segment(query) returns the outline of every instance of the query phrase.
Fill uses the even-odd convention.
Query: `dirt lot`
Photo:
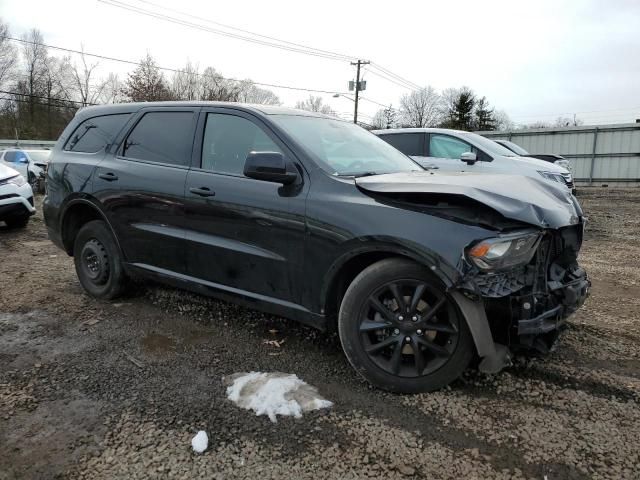
[[[205,298],[157,286],[140,287],[118,302],[99,302],[85,296],[76,278],[71,259],[49,243],[39,214],[23,231],[0,230],[0,479],[25,478],[517,478],[640,478],[640,240],[639,236],[640,190],[585,190],[580,199],[590,218],[588,237],[580,260],[593,279],[593,295],[573,318],[556,351],[546,358],[520,362],[495,377],[470,372],[444,392],[412,396],[393,395],[371,389],[350,368],[335,339],[294,323]],[[276,424],[236,407],[226,399],[223,376],[251,370],[294,372],[335,403],[333,409],[306,414],[302,419],[282,418]],[[189,440],[201,428],[209,433],[209,448],[202,456],[192,453]],[[264,340],[286,340],[279,347]]]

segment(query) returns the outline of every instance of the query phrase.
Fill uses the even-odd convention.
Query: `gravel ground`
[[[372,389],[351,370],[336,339],[291,322],[206,298],[158,286],[138,287],[118,302],[100,302],[85,296],[77,280],[71,259],[49,242],[39,213],[25,230],[0,230],[0,480],[18,478],[319,478],[548,478],[640,478],[640,243],[637,220],[640,215],[640,190],[583,189],[580,199],[591,221],[581,260],[593,279],[593,295],[574,317],[555,351],[543,359],[522,359],[495,377],[471,372],[443,392],[402,397]],[[332,409],[307,413],[302,419],[280,418],[276,424],[238,408],[225,397],[224,376],[252,370],[295,373],[336,404]],[[190,440],[199,429],[209,434],[209,448],[202,456],[192,452]]]

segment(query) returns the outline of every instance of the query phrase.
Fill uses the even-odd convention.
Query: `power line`
[[[115,0],[98,0],[99,2],[136,13],[148,16],[169,22],[223,36],[241,40],[253,43],[299,53],[325,58],[344,61],[352,57],[345,57],[339,54],[323,53],[319,51],[311,51],[308,47],[302,48],[280,44],[248,37],[241,35],[209,27],[178,18],[169,15],[156,12]]]
[[[388,69],[372,61],[371,67],[375,68],[391,77],[393,77],[402,82],[406,84],[414,89],[418,89],[421,88],[419,85],[403,77],[392,72]]]
[[[284,44],[326,54],[337,57],[341,57],[345,60],[354,60],[355,57],[327,50],[312,47],[302,44],[288,41],[271,36],[260,34],[247,30],[222,23],[209,19],[190,14],[179,10],[163,6],[157,3],[147,0],[136,0],[140,3],[143,3],[164,9],[191,18],[200,20],[226,28],[269,40],[275,41]]]
[[[93,103],[77,101],[73,100],[59,99],[38,95],[25,93],[8,91],[0,90],[0,93],[34,98],[43,99],[56,102],[69,103],[80,104],[84,106],[96,105],[98,104]]]
[[[34,42],[27,40],[7,36],[3,36],[3,38],[22,43],[42,46],[56,50],[98,58],[109,61],[112,61],[137,66],[142,65],[138,62],[86,52],[52,45],[43,43]],[[290,86],[286,85],[280,85],[254,81],[252,80],[253,84],[266,87],[275,88],[279,88],[291,90],[330,94],[341,93],[341,92]],[[158,69],[175,73],[184,73],[184,71],[179,69],[158,66]],[[220,76],[221,79],[237,82],[243,82],[243,80]],[[203,73],[197,73],[198,76],[203,76]]]
[[[200,16],[194,15],[147,0],[137,0],[138,2],[153,6],[197,20],[209,23],[264,39],[260,40],[208,27],[168,15],[149,10],[118,0],[97,0],[103,3],[112,6],[180,25],[207,31],[211,33],[284,50],[341,61],[355,61],[356,57],[322,49],[312,47],[299,43],[292,42],[274,37],[261,34],[211,20]],[[376,63],[372,63],[372,66],[388,77],[395,79],[394,83],[413,89],[418,89],[420,86]]]
[[[379,72],[369,69],[368,71],[369,73],[385,80],[403,88],[405,88],[409,90],[415,90],[415,88],[406,84],[402,83],[387,76]]]

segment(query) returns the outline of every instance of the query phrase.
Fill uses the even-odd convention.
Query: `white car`
[[[521,175],[544,179],[565,185],[573,192],[574,188],[572,175],[567,169],[549,162],[533,158],[520,156],[494,141],[474,133],[456,130],[435,128],[402,128],[398,129],[378,130],[372,131],[381,138],[415,160],[424,168],[450,172],[466,172]]]
[[[11,148],[0,152],[0,162],[16,170],[27,179],[33,190],[37,192],[44,192],[44,180],[47,166],[49,161],[50,151],[41,149],[27,149]]]
[[[0,163],[0,222],[4,221],[8,227],[21,227],[27,224],[31,215],[35,213],[33,194],[31,187],[24,177],[17,171]]]

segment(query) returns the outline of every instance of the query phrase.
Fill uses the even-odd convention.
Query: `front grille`
[[[19,197],[19,195],[14,193],[10,194],[0,195],[0,200],[6,199],[9,198]]]
[[[476,283],[483,297],[496,298],[507,296],[524,288],[528,279],[526,273],[525,267],[521,267],[510,271],[494,273],[487,273],[481,274],[476,277]]]

